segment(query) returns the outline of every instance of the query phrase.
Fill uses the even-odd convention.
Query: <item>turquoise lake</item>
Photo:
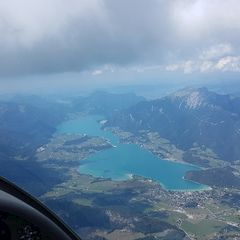
[[[119,142],[119,138],[115,135],[113,134],[109,131],[105,131],[101,129],[101,126],[99,122],[103,118],[100,116],[93,115],[89,116],[86,116],[82,117],[72,120],[66,121],[59,125],[57,131],[59,133],[73,133],[71,134],[78,133],[85,134],[91,136],[100,136],[106,139],[114,145],[118,144]]]
[[[86,134],[90,136],[99,136],[108,140],[115,147],[97,152],[81,162],[79,168],[79,172],[83,174],[89,174],[98,177],[110,178],[113,180],[124,180],[128,179],[133,175],[141,176],[159,182],[165,189],[172,190],[200,190],[207,189],[207,186],[185,180],[183,178],[186,172],[190,170],[198,170],[201,168],[187,164],[177,163],[160,159],[148,151],[134,144],[120,144],[118,137],[109,131],[105,131],[101,129],[101,125],[98,121],[104,118],[98,116],[89,116],[80,117],[76,119],[63,122],[58,128],[58,133],[77,133]]]

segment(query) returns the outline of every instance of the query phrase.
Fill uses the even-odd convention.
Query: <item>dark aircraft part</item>
[[[40,202],[24,191],[18,187],[3,178],[0,177],[0,239],[3,240],[60,240],[80,240],[80,238],[64,223],[51,211],[47,208]]]

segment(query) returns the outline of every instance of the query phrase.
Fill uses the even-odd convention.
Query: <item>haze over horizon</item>
[[[176,0],[172,1],[148,0],[136,1],[88,0],[60,0],[25,1],[10,0],[0,2],[0,45],[1,49],[0,60],[0,83],[1,93],[10,92],[55,92],[74,91],[78,89],[108,88],[108,87],[134,85],[153,85],[184,86],[198,84],[219,84],[239,81],[240,63],[240,50],[239,46],[240,34],[240,2],[236,0],[223,1],[191,0]]]

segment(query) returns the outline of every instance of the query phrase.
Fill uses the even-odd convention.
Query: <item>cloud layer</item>
[[[75,71],[82,71],[97,68],[105,65],[122,66],[144,64],[151,65],[166,65],[167,70],[172,71],[182,69],[187,72],[195,70],[201,71],[214,70],[234,71],[239,68],[240,56],[239,44],[240,36],[240,0],[174,0],[170,1],[156,0],[90,0],[21,0],[0,1],[0,77]],[[95,72],[96,76],[101,72]],[[199,66],[194,68],[193,64]]]

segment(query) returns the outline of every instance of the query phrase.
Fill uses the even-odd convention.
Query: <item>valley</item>
[[[230,160],[225,158],[223,153],[206,142],[197,134],[190,137],[195,139],[191,146],[187,143],[182,144],[168,136],[167,128],[168,122],[164,125],[158,116],[153,116],[146,110],[142,116],[147,117],[148,124],[153,124],[156,118],[165,129],[164,131],[153,126],[144,125],[144,119],[138,119],[134,112],[128,121],[131,127],[126,127],[126,115],[139,104],[149,105],[149,101],[138,98],[134,99],[134,95],[126,95],[130,100],[121,105],[122,96],[96,93],[88,97],[87,106],[82,99],[71,99],[72,104],[64,105],[52,102],[50,108],[40,105],[38,101],[32,101],[32,107],[37,116],[28,108],[22,108],[26,103],[21,100],[21,107],[15,102],[14,116],[2,107],[1,118],[2,126],[22,118],[27,133],[35,125],[35,131],[31,130],[31,139],[22,131],[19,136],[18,130],[11,127],[12,131],[7,138],[1,137],[1,153],[0,158],[2,166],[1,174],[16,183],[36,196],[68,223],[84,239],[94,240],[101,239],[140,239],[144,240],[153,239],[191,239],[202,240],[237,239],[240,235],[240,194],[238,186],[239,176],[239,160],[235,157]],[[182,189],[175,191],[165,188],[161,183],[137,174],[129,178],[114,180],[106,171],[107,177],[95,176],[81,173],[81,167],[87,163],[86,159],[90,159],[94,156],[106,151],[112,151],[118,144],[129,145],[133,144],[152,155],[160,161],[173,164],[199,166],[198,171],[188,171],[183,177],[212,187],[198,191]],[[91,114],[104,115],[104,120],[97,118],[97,124],[92,125],[90,118],[86,120],[88,128],[84,127],[73,119]],[[191,110],[195,116],[199,101],[190,104],[188,100],[184,100],[189,104],[180,117],[188,119]],[[20,140],[18,145],[13,148],[4,141],[10,137]],[[233,117],[229,124],[234,122],[234,127],[238,127],[237,109],[232,106]],[[181,130],[174,129],[175,133],[183,134],[183,130],[182,120],[179,120]],[[57,111],[55,115],[49,114],[53,108]],[[72,125],[61,125],[70,120]],[[177,126],[175,122],[171,127],[170,132]],[[110,102],[109,98],[115,98],[111,106]],[[8,157],[7,152],[12,152],[12,157]],[[238,151],[234,150],[234,156],[238,156]],[[209,118],[216,115],[207,113]],[[220,131],[214,139],[222,134]],[[168,114],[169,122],[173,121]],[[205,102],[203,106],[210,107]],[[73,130],[77,127],[79,132]],[[220,111],[218,106],[215,111]],[[44,119],[47,114],[49,119]],[[177,122],[178,116],[174,115]],[[62,126],[62,130],[57,126]]]

